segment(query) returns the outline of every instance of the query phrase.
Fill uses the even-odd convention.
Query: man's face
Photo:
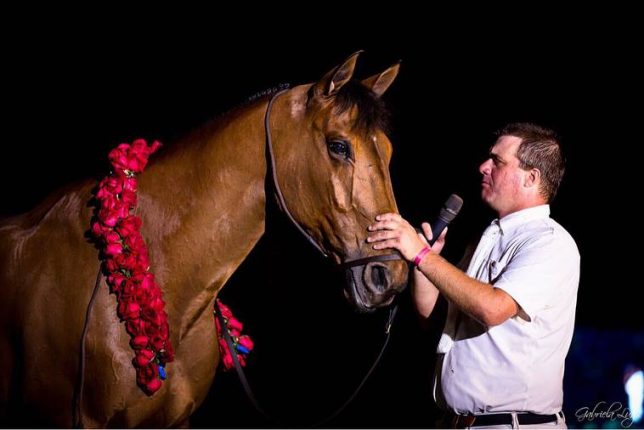
[[[481,196],[484,201],[502,217],[510,213],[522,209],[522,189],[527,172],[519,167],[519,161],[516,154],[522,139],[514,136],[501,136],[491,148],[487,159],[480,165],[479,170],[482,175]]]

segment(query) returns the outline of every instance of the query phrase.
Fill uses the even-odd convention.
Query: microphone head
[[[456,194],[452,194],[447,200],[440,211],[439,217],[443,219],[448,222],[451,222],[456,216],[460,210],[463,204],[463,199]]]

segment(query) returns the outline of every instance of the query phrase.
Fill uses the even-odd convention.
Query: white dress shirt
[[[457,414],[481,414],[501,412],[523,411],[544,414],[554,414],[562,409],[564,362],[572,339],[580,266],[580,256],[575,242],[566,230],[549,217],[549,205],[541,205],[513,213],[493,222],[483,235],[468,267],[467,275],[506,291],[520,306],[520,314],[497,326],[487,327],[462,312],[450,303],[445,327],[437,349],[442,367],[435,390],[442,388],[443,398],[437,401]]]

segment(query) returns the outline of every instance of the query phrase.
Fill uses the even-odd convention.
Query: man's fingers
[[[421,225],[423,232],[426,238],[429,240],[433,239],[432,230],[430,224],[426,222],[423,222]]]
[[[382,241],[388,239],[393,239],[398,237],[400,235],[395,232],[388,230],[382,230],[371,234],[368,236],[367,241],[368,242]]]
[[[375,217],[376,221],[383,221],[400,220],[401,218],[399,214],[393,213],[386,213],[384,214],[380,214]]]
[[[398,222],[394,220],[383,220],[369,226],[368,229],[369,231],[386,230],[393,230],[397,228],[398,226]]]
[[[393,239],[389,239],[387,240],[375,243],[372,247],[374,248],[372,249],[378,249],[395,248],[397,244],[397,241]]]

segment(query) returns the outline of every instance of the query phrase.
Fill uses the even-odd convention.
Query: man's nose
[[[492,159],[487,158],[479,167],[479,172],[482,174],[488,174],[490,170],[490,160]]]

